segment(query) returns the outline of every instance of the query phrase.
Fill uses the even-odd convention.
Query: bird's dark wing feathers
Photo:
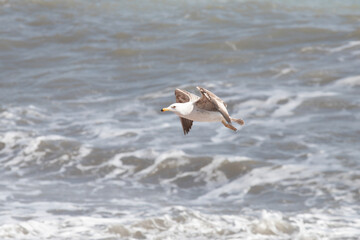
[[[180,120],[183,128],[184,135],[188,134],[188,133],[190,130],[192,126],[193,122],[193,121],[188,119],[182,118],[180,116]]]
[[[196,105],[200,108],[204,109],[208,111],[219,111],[223,116],[228,123],[232,123],[228,112],[226,108],[227,105],[218,97],[213,93],[206,89],[199,87],[197,87],[200,92],[201,92],[202,96],[195,104]]]
[[[175,92],[176,102],[179,103],[183,103],[191,101],[194,102],[201,98],[191,93],[184,90],[178,89],[176,89]]]
[[[175,92],[176,101],[177,103],[181,103],[190,102],[188,101],[194,102],[201,98],[191,93],[184,90],[178,89],[176,89]],[[185,136],[189,132],[192,126],[193,122],[193,121],[188,119],[182,118],[180,116],[180,119],[182,126],[184,134]]]

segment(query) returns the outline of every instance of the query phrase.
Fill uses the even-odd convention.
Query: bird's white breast
[[[220,112],[216,111],[209,111],[198,108],[195,106],[192,111],[188,114],[186,115],[181,116],[183,117],[194,121],[205,122],[218,122],[223,120],[223,118]]]

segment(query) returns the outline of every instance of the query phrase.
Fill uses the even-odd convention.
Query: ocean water
[[[1,0],[0,8],[0,239],[270,239],[359,239],[360,233],[360,3],[356,1],[164,1],[10,0]],[[245,119],[245,125],[235,132],[223,127],[221,123],[195,123],[188,135],[184,137],[178,117],[171,113],[161,113],[160,109],[174,102],[174,88],[181,88],[197,94],[196,86],[202,86],[214,92],[226,102],[231,116]]]

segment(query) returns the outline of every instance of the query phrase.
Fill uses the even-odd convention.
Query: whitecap
[[[278,78],[284,75],[285,75],[296,72],[298,70],[292,67],[287,67],[289,68],[284,68],[279,71],[279,73],[272,77],[274,78]]]
[[[335,85],[338,86],[360,86],[360,75],[356,76],[353,76],[340,79],[336,81]]]
[[[312,98],[330,96],[334,96],[338,94],[334,92],[332,92],[313,91],[315,92],[305,92],[299,93],[294,97],[289,99],[288,103],[281,105],[273,112],[272,116],[275,117],[283,117],[290,116],[294,114],[294,110],[304,102],[304,100]]]
[[[340,52],[347,49],[352,48],[356,46],[359,46],[360,45],[360,41],[351,41],[347,43],[338,47],[332,48],[328,48],[327,50],[332,53]]]
[[[252,222],[251,227],[251,229],[254,234],[271,235],[281,235],[285,234],[288,235],[292,235],[297,229],[296,225],[285,219],[284,218],[282,214],[278,212],[271,212],[264,210],[263,210],[261,214],[261,218],[260,219],[256,219]]]

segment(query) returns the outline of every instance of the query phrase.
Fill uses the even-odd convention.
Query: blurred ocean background
[[[148,1],[28,0],[0,0],[0,239],[299,239],[359,239],[360,229],[360,2],[356,0],[328,1],[226,1],[154,0]],[[197,94],[196,86],[205,87],[225,100],[231,115],[245,119],[245,126],[235,133],[218,123],[195,123],[188,136],[184,136],[178,117],[170,113],[161,113],[160,109],[175,102],[174,89],[181,88]]]

